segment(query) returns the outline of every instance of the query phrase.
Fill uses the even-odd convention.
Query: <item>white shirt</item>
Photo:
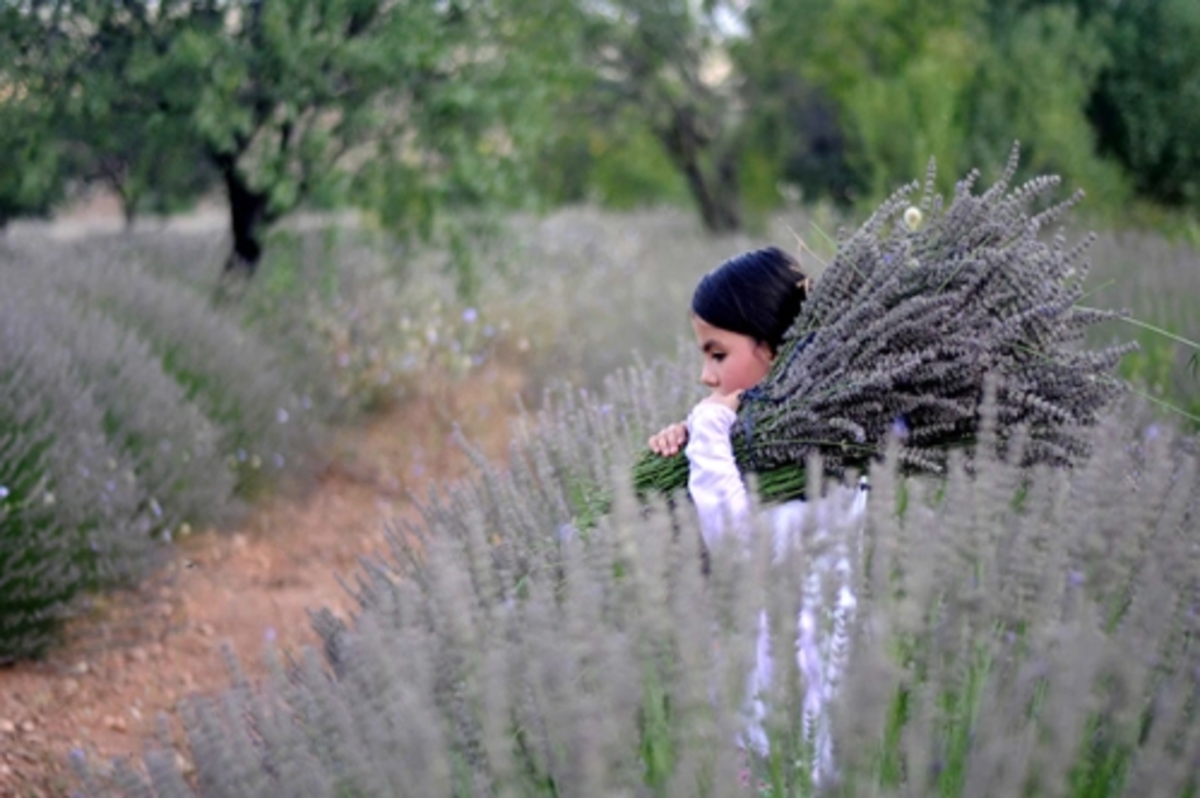
[[[856,558],[865,512],[866,490],[839,487],[814,502],[790,501],[765,509],[773,536],[772,547],[775,562],[783,560],[789,547],[815,546],[824,549],[811,560],[811,571],[805,576],[802,608],[798,617],[797,663],[804,680],[804,725],[814,747],[813,780],[818,783],[835,774],[828,711],[845,664],[850,626],[856,609],[851,561]],[[741,535],[755,528],[748,517],[750,502],[733,454],[730,432],[738,416],[732,409],[712,402],[695,405],[687,420],[688,431],[689,491],[698,513],[702,536],[711,553],[731,526]],[[768,743],[763,725],[773,672],[767,616],[764,610],[760,615],[754,667],[748,679],[748,717],[742,743],[766,756]],[[822,607],[823,586],[833,580],[834,606]],[[806,526],[809,516],[815,513],[815,522]]]

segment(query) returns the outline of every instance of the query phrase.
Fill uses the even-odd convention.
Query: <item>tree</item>
[[[11,219],[24,216],[47,216],[64,191],[61,173],[58,167],[59,155],[54,146],[41,135],[47,130],[45,121],[34,110],[7,100],[0,100],[0,231]]]
[[[1074,0],[1083,14],[1096,18],[1110,56],[1094,88],[1088,111],[1099,138],[1101,150],[1114,156],[1126,169],[1139,193],[1165,204],[1200,206],[1200,148],[1195,144],[1200,137],[1200,52],[1195,45],[1200,38],[1200,6],[1193,0],[1120,0],[1116,2]]]
[[[1119,208],[1130,192],[1127,178],[1117,161],[1101,156],[1096,132],[1087,117],[1087,107],[1100,75],[1111,59],[1095,20],[1084,20],[1070,4],[1042,3],[1021,7],[1002,0],[992,0],[985,19],[990,36],[982,52],[979,69],[967,100],[970,137],[967,153],[972,164],[999,163],[1015,138],[1021,140],[1025,174],[1060,173],[1072,186],[1086,189],[1090,197],[1111,208]]]
[[[1023,174],[1053,172],[1116,205],[1127,192],[1120,169],[1097,155],[1096,138],[1086,119],[1085,106],[1108,57],[1096,25],[1061,2],[1036,0],[757,0],[748,16],[752,33],[747,73],[792,87],[793,100],[765,85],[767,120],[803,118],[811,129],[792,133],[799,139],[825,128],[820,156],[796,165],[817,179],[826,180],[833,196],[861,188],[860,200],[872,204],[903,183],[921,176],[930,157],[936,157],[942,181],[980,165],[1003,163],[1015,139],[1022,143]],[[776,138],[787,135],[766,128]]]
[[[777,206],[781,198],[781,184],[798,189],[806,200],[827,196],[840,205],[848,205],[864,191],[863,178],[850,166],[850,132],[843,124],[836,101],[806,74],[806,54],[813,52],[802,44],[809,32],[804,26],[811,9],[795,1],[760,0],[749,7],[746,16],[748,35],[733,46],[732,55],[746,77],[745,98],[752,109],[746,148],[764,163],[766,175],[748,190],[759,192],[758,203]]]
[[[900,184],[922,174],[931,155],[937,158],[945,174],[955,174],[969,133],[964,107],[979,66],[983,38],[978,22],[979,0],[763,0],[758,15],[773,29],[772,50],[789,49],[801,76],[833,101],[848,141],[848,161],[865,187],[867,202],[878,200]]]
[[[623,119],[634,108],[685,181],[706,229],[716,233],[737,232],[743,225],[739,179],[742,128],[746,111],[740,95],[741,78],[729,57],[727,45],[736,13],[730,3],[716,2],[696,3],[689,0],[616,0],[600,3],[573,0],[580,27],[580,47],[589,73],[589,84],[579,97],[587,119],[600,122]]]
[[[22,64],[24,56],[20,49],[25,33],[21,16],[15,7],[0,8],[0,229],[4,228],[10,219],[22,216],[40,216],[48,214],[63,193],[64,183],[61,167],[61,154],[52,136],[49,107],[37,85],[30,85],[22,80]]]
[[[262,253],[267,228],[312,198],[345,200],[357,187],[376,200],[428,209],[447,199],[465,200],[486,192],[516,135],[503,125],[522,105],[514,98],[498,3],[449,0],[49,0],[24,9],[28,43],[52,41],[60,44],[33,65],[31,74],[50,75],[66,119],[65,135],[88,150],[92,165],[137,193],[153,187],[164,192],[163,179],[180,176],[179,160],[194,152],[198,169],[210,168],[228,199],[232,245],[225,271],[252,275]],[[375,175],[403,178],[405,186],[382,189]],[[476,172],[464,175],[461,162],[470,161]]]

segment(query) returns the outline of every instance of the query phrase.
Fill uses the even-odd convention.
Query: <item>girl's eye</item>
[[[719,363],[723,361],[726,355],[725,353],[719,352],[714,352],[710,354],[714,361]]]

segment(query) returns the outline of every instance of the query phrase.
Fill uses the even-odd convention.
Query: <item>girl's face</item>
[[[725,395],[750,388],[762,380],[768,372],[774,355],[766,343],[757,341],[752,337],[713,326],[692,313],[691,321],[698,345],[703,355],[701,382],[716,394]]]

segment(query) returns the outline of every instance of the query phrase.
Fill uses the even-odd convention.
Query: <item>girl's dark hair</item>
[[[785,333],[797,316],[801,305],[807,296],[808,280],[795,259],[774,246],[742,253],[731,258],[705,275],[696,287],[692,300],[692,313],[710,325],[733,332],[750,336],[756,341],[768,344],[774,352],[779,348]]]

